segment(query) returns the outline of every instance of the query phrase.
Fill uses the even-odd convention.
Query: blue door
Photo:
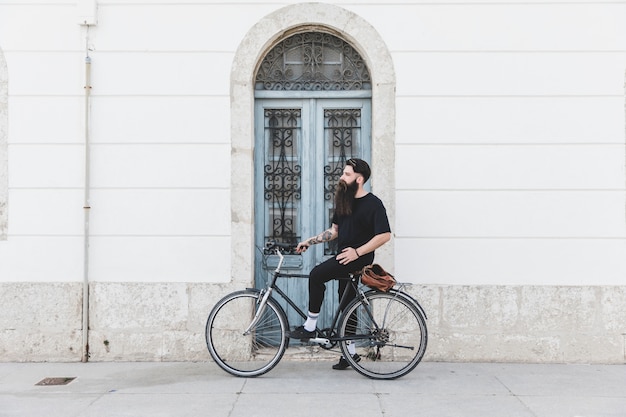
[[[300,31],[294,29],[270,49],[259,63],[255,76],[255,150],[254,154],[255,196],[255,243],[258,249],[255,253],[255,277],[257,288],[265,285],[278,260],[262,252],[263,245],[269,238],[294,244],[329,228],[332,215],[334,190],[348,158],[357,157],[369,160],[371,151],[371,99],[372,84],[366,63],[354,47],[334,34],[304,29]],[[319,262],[336,253],[336,248],[331,244],[314,246],[304,255],[289,255],[286,264],[289,272],[307,274]],[[305,312],[308,308],[308,280],[290,278],[278,283]],[[328,327],[337,304],[336,282],[328,285],[319,323],[321,328]],[[291,326],[300,325],[302,319],[284,304]]]
[[[334,191],[347,159],[355,156],[370,161],[371,147],[371,103],[369,98],[326,98],[312,97],[309,93],[307,98],[263,98],[255,100],[255,243],[258,249],[255,256],[256,286],[261,287],[266,283],[277,263],[277,257],[262,253],[263,244],[269,239],[296,244],[329,228],[333,210]],[[289,272],[307,274],[319,262],[337,253],[333,241],[329,244],[312,246],[304,255],[289,255],[286,263]],[[306,313],[308,301],[308,284],[306,279],[283,278],[279,284]],[[338,302],[336,281],[328,284],[319,324],[321,328],[328,327]],[[284,304],[291,326],[300,325],[302,319]]]

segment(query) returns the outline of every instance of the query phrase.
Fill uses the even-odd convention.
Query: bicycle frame
[[[282,277],[303,278],[308,278],[310,275],[302,274],[296,274],[282,273],[281,270],[285,258],[279,248],[276,248],[276,253],[279,259],[276,269],[273,271],[272,278],[266,287],[261,291],[261,295],[258,302],[259,306],[252,321],[243,334],[248,335],[255,327],[263,315],[268,301],[274,291],[280,295],[304,320],[307,316],[276,283],[278,278]],[[371,335],[348,335],[350,336],[323,338],[318,337],[309,339],[309,343],[317,343],[327,348],[331,348],[333,344],[342,341],[365,339],[370,339]],[[348,304],[347,294],[350,287],[346,286],[337,309],[332,320],[331,329],[336,329],[342,311]],[[364,292],[360,289],[356,283],[355,276],[351,275],[352,276],[336,278],[342,280],[350,280],[350,286],[354,289],[357,296],[365,306],[369,306]],[[367,314],[373,319],[371,311],[366,307]],[[374,321],[373,322],[377,330],[379,330],[378,324]]]

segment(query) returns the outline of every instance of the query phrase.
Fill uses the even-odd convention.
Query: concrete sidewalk
[[[556,365],[421,363],[411,374],[394,381],[379,381],[366,378],[351,370],[333,371],[329,361],[308,362],[283,360],[272,372],[258,378],[244,379],[231,376],[212,363],[48,363],[32,364],[0,363],[0,417],[144,416],[157,417],[209,416],[213,417],[290,416],[369,416],[472,417],[476,416],[521,417],[569,417],[626,416],[626,365]],[[50,377],[77,377],[71,383],[60,386],[37,386],[38,381]]]

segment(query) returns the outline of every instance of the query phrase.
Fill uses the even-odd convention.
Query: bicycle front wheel
[[[427,331],[425,318],[412,301],[398,293],[367,292],[366,296],[367,304],[356,298],[345,310],[339,325],[339,335],[346,338],[354,335],[354,339],[340,342],[340,346],[344,356],[355,370],[363,375],[375,379],[394,379],[406,375],[416,367],[425,354],[427,342]],[[348,352],[348,343],[355,343],[358,359],[353,358]]]
[[[240,377],[253,377],[261,375],[271,370],[281,359],[287,347],[288,339],[285,335],[288,325],[286,316],[282,309],[273,299],[269,299],[257,325],[245,335],[244,330],[249,326],[258,309],[260,301],[260,292],[256,290],[244,290],[227,295],[216,304],[209,315],[206,326],[206,342],[210,353],[217,365],[227,372]]]

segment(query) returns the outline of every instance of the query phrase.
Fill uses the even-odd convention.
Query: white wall
[[[473,3],[469,1],[456,4],[383,4],[379,2],[343,2],[343,6],[368,20],[388,43],[397,73],[397,273],[418,282],[476,284],[618,284],[626,271],[625,243],[624,84],[626,33],[624,3],[516,2]],[[245,14],[237,4],[133,2],[111,1],[98,4],[98,24],[88,31],[92,69],[91,140],[92,144],[91,278],[100,281],[228,281],[230,265],[229,248],[229,78],[234,50],[250,26],[278,6],[269,3],[247,4]],[[0,243],[0,281],[75,281],[82,279],[84,45],[88,33],[79,24],[75,3],[20,3],[1,4],[0,38],[8,66],[10,83],[9,160],[10,241]]]
[[[8,76],[6,64],[1,48],[0,50],[0,240],[6,240],[7,228],[7,214],[8,205],[7,201],[8,195],[8,169],[7,164],[8,160],[7,149],[8,111]]]
[[[229,72],[238,38],[222,35],[235,29],[227,22],[238,21],[242,34],[254,20],[235,19],[239,7],[217,4],[179,6],[101,2],[98,8],[98,24],[88,31],[78,25],[78,11],[74,3],[45,2],[22,5],[18,2],[0,5],[0,41],[8,64],[10,84],[9,159],[9,241],[0,243],[0,281],[82,281],[84,150],[84,45],[88,42],[92,61],[91,144],[91,222],[90,279],[97,281],[139,281],[222,282],[230,280],[229,139]]]
[[[400,276],[415,275],[415,281],[442,284],[489,284],[620,285],[626,273],[626,213],[624,131],[624,78],[626,67],[626,4],[554,2],[474,2],[459,4],[422,4],[381,7],[363,6],[355,10],[379,29],[392,51],[398,74],[396,268]],[[416,28],[411,34],[395,29],[399,26]],[[387,14],[397,17],[387,22]]]
[[[439,2],[433,1],[396,2],[347,0],[334,3],[364,18],[380,33],[391,53],[397,77],[395,247],[395,273],[405,281],[431,285],[432,297],[424,302],[434,311],[433,338],[452,320],[454,304],[437,305],[445,296],[456,297],[458,288],[439,290],[437,286],[609,286],[622,285],[626,270],[626,155],[625,144],[626,2],[526,1],[503,0]],[[192,293],[183,283],[229,283],[231,271],[230,189],[231,155],[230,83],[234,54],[247,32],[264,17],[291,2],[135,1],[115,0],[99,1],[96,25],[87,30],[79,25],[76,1],[40,0],[27,2],[0,1],[0,44],[8,69],[8,237],[0,242],[0,283],[80,283],[83,278],[85,44],[92,60],[91,141],[90,280],[96,283],[174,283],[161,288],[158,300],[167,299],[171,287],[178,295]],[[194,302],[177,300],[172,309],[192,323],[185,331],[201,341],[203,311],[225,288],[217,284],[214,291],[200,285]],[[100,285],[94,298],[111,310],[122,287]],[[616,324],[613,311],[608,327],[614,333],[611,360],[618,356],[624,322]],[[133,328],[116,358],[138,357],[144,350],[135,347]],[[110,317],[111,326],[97,322],[96,335],[113,340],[109,331],[120,321]],[[557,290],[546,290],[550,305],[562,303]],[[53,293],[80,294],[80,290],[54,285]],[[616,306],[623,305],[623,291],[595,298],[617,298]],[[136,284],[129,298],[153,291]],[[558,360],[561,347],[554,344],[549,360]],[[173,345],[180,337],[178,326],[168,337]],[[467,326],[462,323],[450,330],[460,335]],[[80,317],[80,310],[69,308],[67,317]],[[501,292],[478,289],[477,297]],[[15,286],[4,294],[19,294],[23,286]],[[439,359],[455,357],[442,348]],[[512,291],[526,301],[524,288]],[[155,326],[148,330],[159,336],[163,327]],[[489,351],[481,351],[479,359],[489,360]],[[142,310],[120,311],[120,317]],[[30,319],[31,332],[40,320]],[[59,352],[65,335],[59,332]],[[520,334],[534,330],[521,326]],[[522,353],[508,357],[527,359]]]

